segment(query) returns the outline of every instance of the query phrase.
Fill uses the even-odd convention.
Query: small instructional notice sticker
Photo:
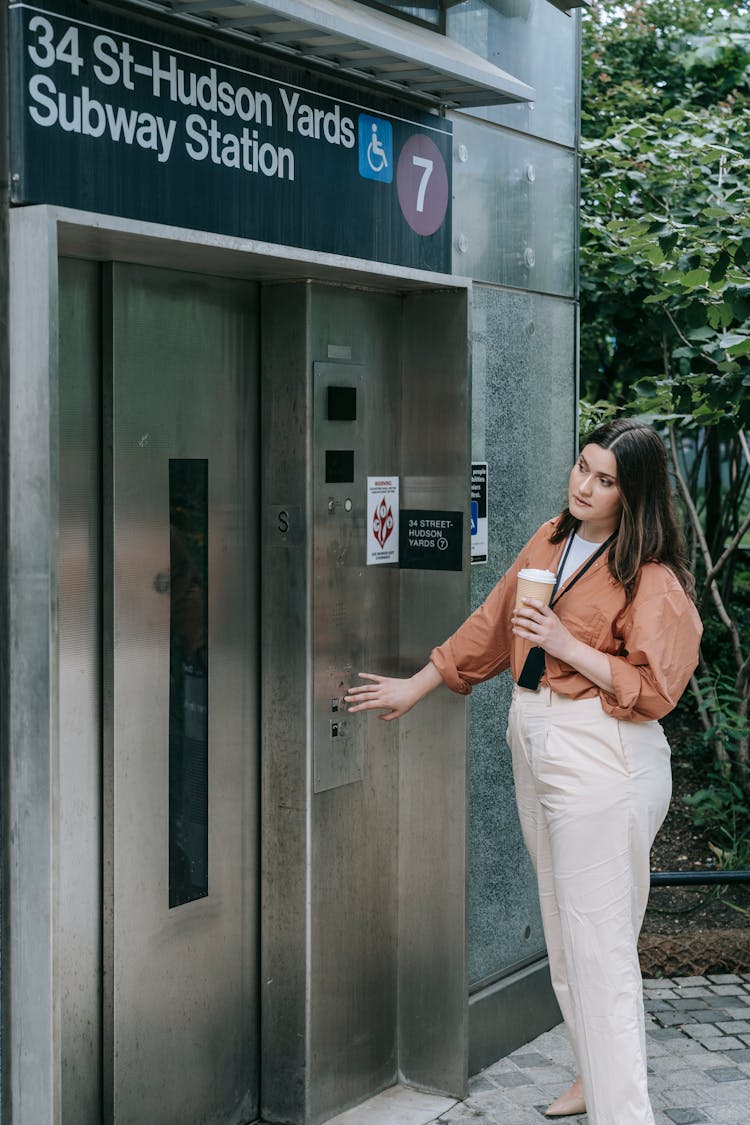
[[[367,565],[398,563],[399,555],[399,477],[367,477],[367,509],[366,524],[367,546]]]
[[[471,564],[488,563],[488,462],[473,462],[472,466],[471,497]]]

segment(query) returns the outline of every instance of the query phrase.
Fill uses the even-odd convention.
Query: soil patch
[[[694,887],[653,887],[639,944],[641,966],[646,976],[701,975],[707,972],[733,972],[750,970],[750,883]],[[652,871],[716,871],[717,863],[704,833],[693,824],[692,814],[681,798],[705,786],[705,781],[695,760],[685,749],[695,736],[686,716],[669,716],[663,723],[673,751],[673,796],[670,810],[654,844],[651,861]]]

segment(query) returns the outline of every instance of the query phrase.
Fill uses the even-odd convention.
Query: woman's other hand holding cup
[[[550,656],[569,662],[575,642],[573,637],[554,612],[544,602],[537,598],[523,597],[515,610],[512,619],[513,634],[529,641],[534,645],[543,648]]]

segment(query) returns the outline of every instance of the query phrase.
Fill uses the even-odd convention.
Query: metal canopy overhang
[[[534,89],[447,37],[364,5],[346,0],[129,0],[129,6],[168,13],[179,22],[200,26],[203,32],[211,29],[223,31],[256,47],[384,89],[391,96],[406,97],[437,106],[464,108],[534,100]]]
[[[549,0],[556,8],[570,15],[572,11],[577,8],[590,8],[590,0]]]

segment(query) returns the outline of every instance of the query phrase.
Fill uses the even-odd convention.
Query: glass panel
[[[547,0],[492,0],[492,4],[479,0],[468,0],[448,10],[446,20],[447,35],[534,88],[536,93],[535,102],[470,110],[474,115],[572,147],[576,145],[578,101],[579,15],[569,16],[553,7]]]
[[[574,456],[576,311],[574,302],[475,285],[472,298],[472,459],[489,463],[489,563],[471,568],[472,608],[479,606],[535,529],[562,507],[568,474]],[[523,844],[515,806],[510,754],[503,738],[511,688],[510,676],[503,675],[474,690],[470,703],[469,895],[469,980],[474,985],[505,972],[518,963],[543,953],[544,945],[534,872]]]
[[[454,272],[474,279],[571,297],[575,291],[575,256],[577,225],[577,157],[573,151],[522,136],[456,113],[454,121]]]
[[[174,907],[208,895],[208,649],[207,645],[208,555],[208,462],[204,459],[170,459],[169,464],[170,547],[170,696],[169,719],[169,906]]]

